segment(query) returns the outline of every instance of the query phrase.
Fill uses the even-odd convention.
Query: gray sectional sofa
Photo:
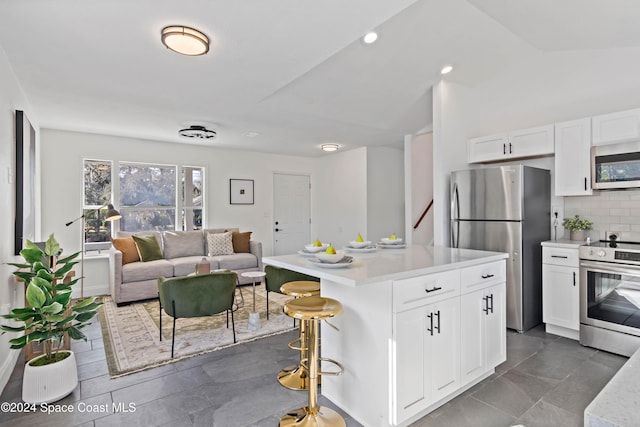
[[[211,270],[220,269],[229,269],[238,273],[239,284],[252,284],[252,278],[244,278],[240,274],[247,271],[263,271],[261,242],[249,240],[249,253],[236,253],[228,255],[207,256],[207,233],[222,233],[226,231],[239,231],[235,227],[224,229],[210,229],[202,231],[172,231],[144,233],[138,234],[155,234],[163,253],[163,259],[145,262],[139,261],[122,264],[123,253],[112,246],[109,254],[110,284],[110,293],[115,303],[119,304],[153,298],[157,298],[158,287],[157,282],[158,277],[176,277],[185,276],[195,271],[195,267],[204,257],[209,262]],[[119,233],[117,237],[127,237],[133,233]]]

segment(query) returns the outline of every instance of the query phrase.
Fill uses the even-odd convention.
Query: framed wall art
[[[245,205],[254,204],[254,180],[242,179],[230,179],[230,204],[243,204]]]
[[[15,120],[16,150],[16,163],[15,167],[16,173],[15,179],[16,187],[16,198],[15,203],[16,207],[15,220],[15,253],[17,256],[24,246],[26,239],[33,241],[35,240],[36,217],[35,206],[35,187],[36,165],[35,151],[36,136],[35,131],[23,111],[16,110]]]

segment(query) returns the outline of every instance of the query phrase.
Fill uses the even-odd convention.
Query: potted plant
[[[582,241],[586,239],[585,232],[586,231],[592,230],[593,223],[586,219],[581,219],[577,213],[574,217],[570,218],[565,218],[562,224],[564,228],[570,230],[570,240],[578,240]]]
[[[20,253],[25,263],[9,263],[18,268],[13,274],[25,282],[27,307],[14,309],[3,317],[23,324],[19,326],[2,325],[3,334],[7,332],[18,333],[23,332],[21,336],[9,340],[12,349],[21,349],[30,343],[42,343],[43,354],[27,362],[23,377],[23,400],[28,403],[48,403],[58,400],[72,392],[77,384],[77,367],[73,351],[60,349],[65,335],[74,340],[87,339],[81,330],[96,314],[96,310],[102,303],[97,301],[92,297],[73,303],[71,299],[72,287],[80,278],[64,283],[63,279],[72,269],[79,252],[57,260],[61,253],[60,245],[51,234],[46,242],[44,251],[32,242],[28,240]]]

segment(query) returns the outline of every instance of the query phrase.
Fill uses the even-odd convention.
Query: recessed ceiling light
[[[378,38],[378,34],[375,32],[371,31],[364,35],[361,40],[365,44],[370,44],[374,43],[377,39]]]
[[[209,49],[209,40],[207,36],[198,30],[189,27],[181,26],[167,26],[161,30],[161,39],[163,44],[169,49],[182,54],[192,56],[196,56],[206,54]]]
[[[450,65],[445,65],[441,70],[441,74],[445,75],[452,71],[453,67]]]
[[[341,147],[337,144],[332,143],[330,144],[322,144],[321,147],[322,150],[328,152],[332,152],[336,151]]]
[[[193,125],[188,128],[182,129],[178,131],[179,135],[187,138],[206,139],[212,139],[218,135],[215,131],[207,129],[206,127],[197,125]]]

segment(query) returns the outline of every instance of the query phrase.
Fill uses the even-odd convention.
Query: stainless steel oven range
[[[628,242],[618,241],[613,235],[614,239],[596,242],[580,247],[580,344],[627,356],[633,354],[640,346],[640,242]]]

